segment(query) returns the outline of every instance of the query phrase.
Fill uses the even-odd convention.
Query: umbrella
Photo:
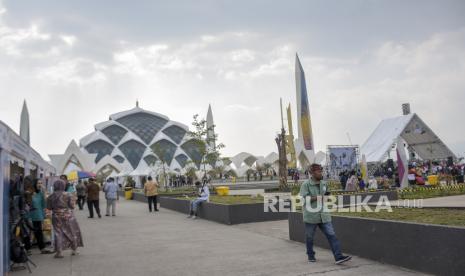
[[[74,170],[76,171],[71,171],[67,176],[69,181],[74,181],[80,179],[93,177],[97,176],[93,173],[84,171],[78,171]]]

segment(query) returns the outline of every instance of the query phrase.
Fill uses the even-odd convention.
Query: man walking
[[[107,203],[106,208],[106,216],[110,216],[110,206],[112,211],[112,216],[116,216],[115,212],[116,202],[117,198],[118,200],[118,185],[115,183],[114,178],[111,177],[107,179],[107,183],[105,184],[103,189]]]
[[[158,190],[159,186],[157,182],[153,180],[151,176],[148,176],[147,181],[144,186],[144,193],[148,200],[149,210],[149,212],[152,212],[152,203],[153,205],[154,209],[157,213],[159,211],[158,209],[157,202]]]
[[[303,198],[303,220],[305,224],[306,243],[308,259],[309,262],[316,262],[315,253],[313,250],[313,239],[317,226],[322,231],[328,240],[337,265],[350,260],[351,256],[344,256],[341,251],[340,244],[337,238],[331,222],[331,217],[327,210],[324,210],[324,196],[329,195],[328,184],[323,180],[322,167],[318,164],[312,164],[310,167],[311,178],[303,183],[300,189],[300,194]]]
[[[99,196],[100,188],[98,184],[96,183],[94,178],[90,178],[87,187],[87,193],[88,197],[87,201],[89,213],[89,217],[87,218],[92,218],[94,217],[93,208],[95,208],[95,210],[99,218],[101,218],[100,210],[99,205]]]
[[[84,205],[86,200],[86,185],[81,182],[83,181],[79,180],[77,186],[76,184],[77,197],[77,201],[79,208],[79,210],[83,210]]]

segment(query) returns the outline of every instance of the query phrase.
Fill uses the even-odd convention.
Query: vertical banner
[[[401,138],[399,137],[397,141],[397,147],[396,149],[397,157],[398,173],[400,185],[401,188],[405,188],[408,187],[408,183],[407,174],[408,167],[407,160],[404,148],[404,144]]]
[[[361,168],[361,172],[362,178],[367,186],[368,180],[368,169],[365,154],[363,154],[362,157]]]

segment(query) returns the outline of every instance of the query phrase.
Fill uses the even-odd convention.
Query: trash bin
[[[428,181],[429,185],[437,185],[438,183],[438,175],[429,175],[428,177]]]
[[[218,186],[220,187],[216,187],[216,191],[219,196],[225,196],[229,194],[229,187],[225,186]]]
[[[132,200],[133,196],[133,188],[131,187],[125,187],[125,199],[128,200]]]

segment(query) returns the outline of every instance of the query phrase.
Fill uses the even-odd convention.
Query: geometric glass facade
[[[112,125],[108,127],[107,127],[101,131],[115,144],[118,144],[124,136],[128,131],[127,131],[123,128],[117,125]]]
[[[185,167],[188,162],[199,155],[196,149],[190,147],[195,147],[195,143],[189,142],[190,137],[188,133],[189,129],[183,124],[169,120],[166,116],[153,112],[147,111],[138,107],[111,115],[110,120],[96,125],[94,132],[86,136],[80,140],[81,148],[89,153],[97,153],[95,160],[96,165],[104,156],[109,155],[115,161],[113,166],[119,166],[119,170],[132,171],[139,167],[142,171],[158,160],[163,159],[171,169],[181,169]],[[201,160],[197,160],[195,164],[199,165]],[[162,154],[161,158],[155,152]],[[100,164],[102,167],[106,164]]]
[[[95,161],[97,163],[106,155],[111,153],[113,150],[114,146],[102,140],[98,140],[89,144],[85,147],[88,152],[91,153],[97,153],[97,155]]]
[[[146,144],[150,143],[158,131],[168,122],[166,119],[149,114],[141,112],[132,114],[119,119],[117,121],[126,127],[142,139]]]
[[[172,161],[177,148],[177,146],[171,142],[165,139],[162,139],[153,144],[151,147],[154,150],[155,154],[159,154],[164,156],[159,156],[161,160],[163,160],[169,165],[170,165]]]
[[[175,158],[178,163],[183,167],[185,166],[188,160],[188,157],[186,155],[182,154],[178,155]]]
[[[163,134],[164,133],[169,137],[176,143],[179,144],[182,140],[184,137],[186,133],[186,131],[180,127],[175,125],[173,125],[163,130]]]
[[[150,166],[154,164],[155,164],[155,162],[159,159],[157,158],[153,155],[149,155],[145,157],[144,156],[144,160],[148,166]]]
[[[119,148],[129,162],[131,164],[133,168],[137,168],[138,165],[145,151],[146,147],[141,143],[137,141],[133,140],[130,140],[119,146]]]
[[[199,147],[199,146],[198,142],[193,139],[190,140],[181,145],[181,147],[195,164],[196,164],[197,167],[200,167],[201,159],[202,159],[201,150]]]

